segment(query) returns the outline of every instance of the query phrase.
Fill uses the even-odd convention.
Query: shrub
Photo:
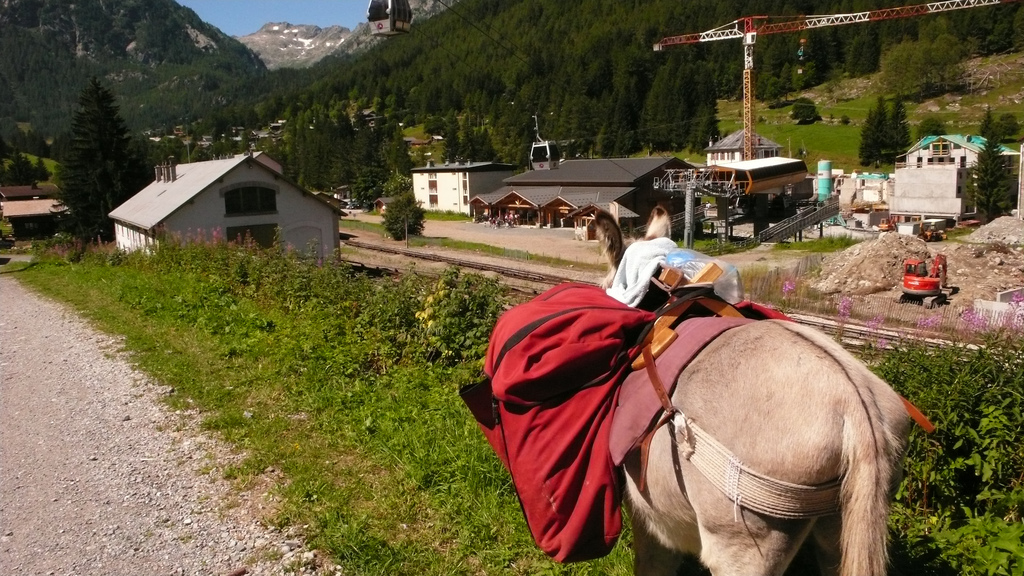
[[[409,192],[396,197],[388,206],[383,217],[383,225],[388,234],[395,240],[405,240],[407,235],[418,236],[422,234],[425,219],[424,210],[420,207],[413,194]]]
[[[896,557],[907,564],[907,573],[948,572],[969,575],[1015,575],[1024,573],[1024,545],[1021,541],[1021,517],[1024,510],[1024,445],[1019,441],[1024,429],[1024,346],[1018,333],[990,336],[983,347],[951,346],[935,350],[914,346],[899,347],[881,357],[876,371],[906,397],[911,399],[937,426],[931,436],[916,428],[912,433],[905,464],[905,477],[899,488],[891,520],[902,550]]]

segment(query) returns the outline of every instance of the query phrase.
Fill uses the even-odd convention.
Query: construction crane
[[[660,51],[671,46],[737,38],[743,40],[744,56],[743,87],[743,160],[753,160],[753,138],[754,130],[753,99],[754,45],[758,35],[783,33],[865,22],[871,22],[910,17],[969,8],[1013,3],[1020,0],[947,0],[923,4],[881,9],[855,13],[812,16],[799,16],[794,20],[772,23],[769,16],[747,16],[705,32],[666,37],[654,45],[654,51]]]

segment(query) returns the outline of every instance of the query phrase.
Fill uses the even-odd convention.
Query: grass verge
[[[308,527],[306,538],[340,565],[344,574],[628,574],[632,567],[624,544],[608,557],[595,562],[562,566],[547,559],[532,543],[508,477],[458,397],[457,388],[478,378],[485,341],[505,298],[495,281],[448,271],[440,281],[409,276],[401,280],[374,280],[353,274],[344,264],[317,266],[315,262],[224,247],[163,247],[151,259],[114,253],[89,256],[75,264],[48,259],[18,273],[17,278],[38,291],[71,304],[103,330],[124,336],[125,348],[139,368],[175,390],[168,403],[200,409],[205,429],[222,437],[244,453],[245,460],[227,470],[227,476],[245,485],[271,465],[285,476],[275,489],[282,502],[271,523]]]

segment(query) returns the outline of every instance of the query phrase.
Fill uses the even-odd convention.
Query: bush
[[[383,217],[383,225],[387,233],[395,240],[405,240],[407,235],[416,236],[421,235],[424,227],[425,213],[416,200],[413,194],[409,192],[396,197],[388,206]]]
[[[791,114],[791,118],[797,121],[798,124],[811,124],[821,119],[813,101],[805,97],[801,97],[794,102]]]
[[[990,337],[982,348],[951,346],[934,351],[914,346],[898,348],[882,357],[875,370],[904,396],[912,400],[936,424],[936,431],[930,435],[915,427],[905,463],[905,477],[898,490],[891,520],[901,550],[897,555],[897,564],[906,563],[906,573],[953,573],[967,575],[1024,575],[1024,530],[1020,525],[1024,504],[1024,445],[1020,441],[1024,429],[1024,348],[1019,333]]]

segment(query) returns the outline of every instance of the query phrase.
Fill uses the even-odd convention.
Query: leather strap
[[[644,438],[640,446],[640,476],[638,485],[639,491],[644,491],[646,487],[646,473],[650,443],[656,432],[662,426],[671,420],[676,411],[669,398],[656,367],[651,345],[643,347],[642,353],[647,371],[648,377],[664,410],[656,424]]]
[[[919,409],[901,395],[899,396],[904,404],[905,408],[910,416],[926,433],[934,433],[935,427]]]

